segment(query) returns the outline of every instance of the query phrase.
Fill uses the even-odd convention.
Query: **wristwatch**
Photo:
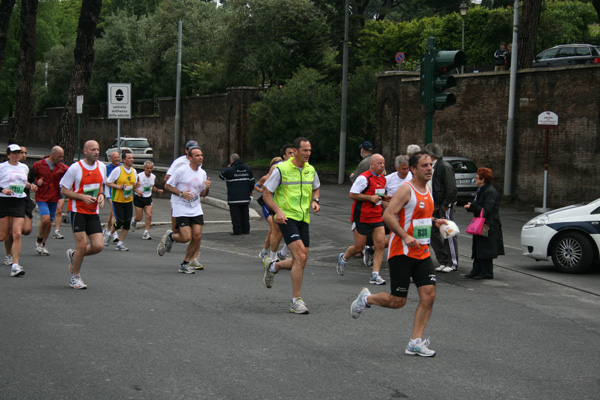
[[[183,191],[180,191],[179,196],[179,197],[183,197]]]
[[[318,204],[320,203],[320,202],[319,198],[315,198],[311,200],[314,201]]]

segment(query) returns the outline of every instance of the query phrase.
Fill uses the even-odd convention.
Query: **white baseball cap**
[[[10,152],[21,151],[21,147],[19,145],[15,144],[10,144],[7,149],[7,152]]]

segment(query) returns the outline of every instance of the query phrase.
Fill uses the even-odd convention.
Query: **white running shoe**
[[[43,252],[43,247],[41,243],[37,243],[36,241],[35,247],[35,251],[39,254],[41,255]]]
[[[21,266],[17,264],[13,264],[12,268],[11,269],[11,277],[19,277],[24,275],[25,273],[25,272]]]
[[[132,218],[131,221],[130,226],[130,230],[131,232],[135,232],[135,230],[137,226],[137,221],[136,223],[135,218]]]
[[[70,287],[74,289],[78,289],[82,290],[83,289],[87,289],[87,285],[82,281],[80,275],[72,275],[70,283]]]
[[[346,270],[347,266],[347,261],[344,261],[343,259],[344,253],[339,253],[338,258],[338,262],[336,268],[337,273],[341,276],[343,276]]]
[[[73,256],[75,252],[75,250],[73,249],[68,249],[66,252],[67,258],[68,256],[69,264],[69,272],[71,272],[72,274],[72,270]]]
[[[271,288],[273,284],[274,278],[274,277],[276,273],[272,272],[270,268],[272,263],[274,262],[271,258],[267,257],[266,257],[263,262],[264,270],[263,282],[267,288]]]
[[[189,264],[190,268],[194,269],[195,270],[204,270],[204,265],[200,263],[198,259],[197,258],[192,260],[191,260]]]
[[[178,272],[188,274],[193,274],[196,272],[191,268],[190,268],[189,264],[187,264],[181,263]]]
[[[372,247],[370,246],[365,246],[364,250],[363,251],[363,262],[366,267],[371,268],[373,267],[374,251]]]
[[[429,338],[423,341],[419,339],[412,344],[410,340],[405,351],[405,354],[410,355],[416,355],[424,357],[431,357],[435,356],[436,352],[428,348],[430,344]]]
[[[112,235],[112,239],[111,239],[113,243],[117,243],[119,240],[119,236],[116,230]]]
[[[368,281],[372,284],[379,285],[386,285],[386,281],[378,274],[376,275],[371,277],[370,281]]]
[[[309,310],[304,301],[302,298],[298,298],[296,301],[292,301],[290,307],[290,313],[303,314],[308,314]]]
[[[163,256],[166,252],[170,252],[172,245],[172,240],[170,237],[171,232],[172,234],[172,230],[168,229],[164,235],[162,237],[157,247],[157,253],[159,256]]]
[[[129,247],[128,249],[124,244],[124,242],[118,242],[115,248],[116,251],[129,251]]]
[[[110,231],[108,230],[104,230],[103,234],[104,236],[104,246],[109,246],[110,238]]]
[[[363,288],[359,293],[357,298],[351,303],[351,314],[354,319],[357,319],[365,308],[370,307],[366,302],[366,298],[372,293],[366,288]]]
[[[151,240],[152,238],[149,233],[148,231],[145,231],[142,237],[143,240]]]
[[[42,250],[41,254],[45,256],[49,256],[50,254],[46,247],[47,246],[42,246]]]
[[[11,266],[12,264],[12,255],[6,255],[4,259],[4,265]]]
[[[59,230],[55,230],[52,236],[53,239],[64,239],[64,237]]]
[[[268,256],[268,252],[264,252],[262,249],[261,252],[260,251],[258,256],[263,262],[265,258],[266,257]]]

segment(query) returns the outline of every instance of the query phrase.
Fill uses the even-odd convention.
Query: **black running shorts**
[[[411,276],[417,287],[428,285],[436,285],[436,280],[435,269],[430,257],[422,260],[408,257],[404,255],[395,256],[388,260],[390,275],[390,281],[391,295],[399,297],[407,297]]]

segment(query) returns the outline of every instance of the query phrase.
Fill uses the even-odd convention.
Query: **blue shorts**
[[[38,201],[37,203],[40,216],[44,216],[49,215],[51,221],[54,221],[57,207],[57,202],[48,202]]]
[[[266,221],[270,215],[270,208],[265,204],[266,205],[262,205],[262,212],[265,219]]]

